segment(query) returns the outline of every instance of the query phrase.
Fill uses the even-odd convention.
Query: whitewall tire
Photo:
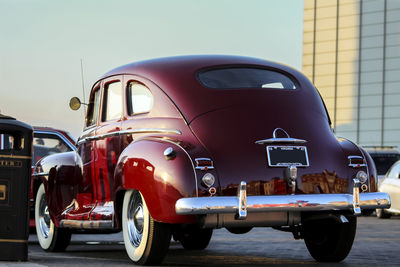
[[[50,217],[47,204],[45,192],[43,183],[41,184],[37,192],[35,202],[35,220],[36,230],[37,236],[39,243],[43,250],[48,251],[64,251],[69,244],[71,237],[71,232],[67,229],[56,228]]]
[[[125,192],[122,213],[122,225],[125,248],[128,255],[134,263],[142,265],[157,265],[161,263],[168,250],[171,237],[171,231],[169,225],[161,223],[155,222],[152,218],[150,214],[145,201],[141,193],[135,190],[129,190]]]

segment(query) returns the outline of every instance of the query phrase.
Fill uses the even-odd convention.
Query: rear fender
[[[178,199],[186,197],[193,197],[197,196],[197,178],[192,161],[185,149],[177,143],[168,140],[148,139],[144,139],[131,143],[121,154],[116,167],[114,183],[117,192],[122,190],[135,189],[141,192],[145,200],[152,218],[158,222],[173,223],[193,223],[195,218],[191,216],[187,216],[177,215],[175,211],[175,204]],[[173,149],[173,155],[169,157],[164,156],[164,151],[169,148]]]

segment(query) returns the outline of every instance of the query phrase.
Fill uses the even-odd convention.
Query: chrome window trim
[[[93,136],[86,137],[80,140],[78,140],[77,145],[79,145],[85,142],[90,141],[102,139],[111,137],[125,135],[129,134],[148,133],[159,133],[174,134],[181,135],[182,133],[180,130],[174,129],[151,128],[141,128],[139,129],[132,129],[126,130],[107,133],[102,134]]]
[[[68,146],[72,151],[76,151],[77,150],[75,146],[63,135],[55,131],[54,132],[52,131],[35,130],[34,130],[34,134],[36,133],[40,134],[44,134],[53,135],[60,137]]]

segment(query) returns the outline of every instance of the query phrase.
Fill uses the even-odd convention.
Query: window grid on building
[[[400,145],[400,18],[400,0],[304,0],[303,64],[303,72],[311,79],[322,95],[332,119],[333,127],[338,135],[351,139],[362,145]]]

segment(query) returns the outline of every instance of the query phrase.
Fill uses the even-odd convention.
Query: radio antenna
[[[83,103],[86,103],[85,96],[84,78],[83,65],[83,61],[84,60],[80,59],[81,67],[81,77],[82,83],[83,99]],[[86,106],[85,104],[84,111],[84,117],[86,114]]]

